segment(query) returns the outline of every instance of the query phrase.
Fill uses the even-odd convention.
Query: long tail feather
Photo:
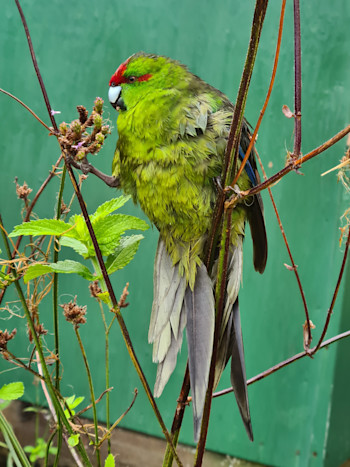
[[[158,363],[157,374],[154,390],[155,397],[159,397],[163,390],[176,365],[177,356],[182,344],[183,331],[186,325],[186,313],[183,305],[185,292],[187,284],[185,278],[180,276],[178,270],[178,266],[173,266],[172,262],[166,250],[163,240],[160,238],[158,244],[154,269],[154,295],[149,332],[149,342],[153,344],[153,361]]]
[[[196,442],[198,441],[207,387],[212,350],[215,321],[215,305],[212,284],[203,263],[198,268],[194,287],[193,291],[188,287],[185,294],[185,304],[187,315],[187,335],[189,362],[190,382],[191,386],[194,424],[194,437]]]
[[[232,345],[231,368],[231,382],[236,398],[239,409],[248,435],[251,441],[253,441],[253,435],[250,415],[248,398],[245,366],[244,357],[244,352],[242,335],[239,308],[237,298],[232,310],[232,321],[233,325],[232,330]]]

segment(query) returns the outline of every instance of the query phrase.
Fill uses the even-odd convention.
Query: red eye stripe
[[[136,78],[136,80],[140,82],[141,81],[145,81],[149,80],[152,76],[152,74],[145,74],[141,76]]]
[[[110,80],[109,85],[110,87],[113,83],[116,86],[124,83],[128,83],[129,81],[129,77],[124,76],[124,74],[127,68],[127,65],[129,61],[129,59],[122,63],[113,75]],[[144,75],[137,77],[136,76],[136,80],[140,82],[142,81],[146,81],[150,79],[152,75],[150,74],[144,74]]]

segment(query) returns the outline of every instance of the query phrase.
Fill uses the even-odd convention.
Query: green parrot
[[[153,345],[153,361],[158,363],[154,392],[155,397],[159,397],[176,365],[177,356],[182,344],[183,332],[186,327],[194,423],[194,438],[198,441],[212,353],[215,318],[215,279],[217,259],[209,275],[203,262],[206,243],[213,220],[213,213],[220,183],[226,145],[234,107],[225,95],[190,72],[185,66],[170,58],[139,52],[122,63],[110,79],[109,98],[112,105],[119,113],[117,125],[119,135],[112,168],[116,183],[137,202],[160,233],[154,268],[154,292],[148,339]],[[215,387],[226,365],[231,357],[231,379],[239,409],[249,438],[253,439],[247,392],[246,376],[238,300],[238,295],[242,273],[242,248],[246,220],[249,221],[253,242],[254,268],[262,274],[267,258],[267,243],[261,196],[256,194],[248,203],[237,205],[233,211],[225,302],[216,364]],[[238,182],[239,189],[246,190],[260,182],[253,151]],[[247,123],[243,122],[240,146],[240,159],[244,156],[251,137]]]

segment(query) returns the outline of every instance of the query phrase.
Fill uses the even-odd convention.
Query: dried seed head
[[[32,189],[28,187],[27,183],[25,181],[21,187],[17,182],[17,178],[15,181],[16,185],[16,193],[19,199],[27,199],[29,195],[32,191]]]
[[[96,280],[89,284],[89,288],[91,296],[94,298],[98,298],[98,294],[101,294],[102,292],[102,290],[99,285],[99,282]]]
[[[44,335],[46,335],[48,331],[44,328],[43,324],[39,323],[34,325],[37,336]],[[28,337],[30,342],[33,342],[33,336],[31,330],[28,325]]]
[[[8,342],[13,339],[17,332],[17,331],[16,327],[10,334],[7,330],[7,329],[4,331],[0,330],[0,352],[6,351]]]
[[[81,324],[85,324],[86,322],[86,316],[85,318],[87,306],[86,308],[86,306],[81,307],[76,304],[76,297],[75,296],[74,301],[61,305],[60,305],[63,309],[63,313],[67,321],[72,323],[73,324],[77,327]]]
[[[69,208],[62,199],[61,202],[61,214],[66,214],[70,212],[70,209]]]
[[[83,124],[87,121],[88,117],[88,113],[87,109],[83,106],[82,105],[78,105],[77,108],[79,115],[79,119],[82,124]]]
[[[126,283],[126,284],[124,288],[118,303],[119,308],[123,308],[128,306],[130,304],[126,303],[127,296],[129,295],[128,289],[130,283]]]

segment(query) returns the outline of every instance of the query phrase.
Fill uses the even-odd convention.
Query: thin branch
[[[294,0],[294,54],[295,76],[295,109],[294,111],[295,127],[294,143],[293,158],[297,158],[300,156],[301,144],[301,90],[302,86],[301,75],[301,41],[300,18],[300,9],[299,0]],[[310,337],[310,324],[308,321],[308,331]]]
[[[309,352],[303,351],[285,360],[257,375],[249,379],[246,384],[251,385],[261,380],[285,367],[298,360],[307,356],[309,356]],[[340,340],[345,338],[350,337],[350,330],[343,333],[337,335],[323,342],[318,348],[321,349],[326,347]],[[233,388],[232,387],[217,392],[213,394],[213,398],[219,397],[227,394],[233,392]]]
[[[281,11],[280,15],[279,28],[275,55],[272,73],[269,86],[264,104],[261,111],[250,142],[244,158],[234,179],[230,186],[234,186],[237,182],[241,174],[250,155],[252,149],[255,143],[259,128],[267,107],[270,98],[274,83],[279,59],[283,28],[286,0],[282,0]]]
[[[54,117],[52,113],[52,109],[49,100],[43,80],[39,69],[34,50],[28,26],[23,11],[19,2],[19,0],[15,0],[25,31],[30,52],[32,60],[42,92],[48,112],[51,121],[55,132],[58,132],[58,128]]]
[[[55,174],[55,172],[61,162],[63,155],[61,154],[53,168],[50,172],[48,176],[39,189],[36,194],[33,200],[30,204],[27,210],[26,215],[23,222],[28,222],[31,214],[40,196],[44,190]],[[12,260],[16,255],[23,237],[24,236],[18,236],[15,246],[11,254]],[[4,295],[8,287],[6,287],[0,291],[0,305],[1,305]],[[7,274],[10,270],[8,267]]]
[[[4,93],[5,94],[13,99],[19,103],[34,116],[34,118],[38,120],[50,133],[51,131],[51,130],[35,113],[32,109],[31,109],[18,98],[10,93],[1,88],[0,87],[0,92]]]
[[[285,167],[275,174],[263,182],[251,188],[250,190],[244,191],[239,194],[239,198],[235,195],[230,198],[225,204],[226,209],[232,208],[236,205],[238,201],[258,193],[271,186],[275,184],[286,175],[292,171],[300,167],[300,165],[306,162],[320,154],[328,149],[339,141],[350,132],[350,125],[349,125],[325,142],[316,148],[305,155],[296,160],[291,160]]]
[[[114,429],[122,420],[127,414],[131,409],[134,404],[135,401],[138,394],[138,392],[136,388],[134,390],[134,395],[131,403],[127,409],[125,411],[114,423],[100,441],[99,444],[99,448],[105,440],[110,438],[111,434]]]
[[[297,268],[287,239],[277,207],[270,187],[267,187],[269,194],[281,233],[292,265],[292,268],[296,278],[301,296],[305,312],[306,320],[309,324],[309,314],[306,299]],[[266,181],[267,176],[260,157],[257,151],[255,149],[257,159],[258,159],[263,175],[263,176]],[[311,342],[311,330],[307,340],[308,341],[304,341],[304,348],[305,350],[309,349]]]
[[[347,240],[344,253],[342,262],[335,289],[333,295],[332,299],[327,315],[325,324],[323,330],[322,334],[315,348],[311,350],[311,355],[313,355],[317,352],[320,347],[323,340],[326,334],[330,320],[333,310],[343,276],[349,248],[350,238],[350,227],[349,225]]]

